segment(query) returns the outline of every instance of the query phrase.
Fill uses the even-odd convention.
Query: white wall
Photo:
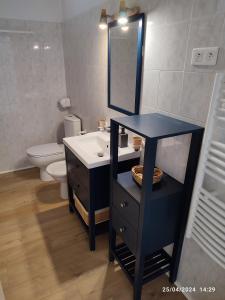
[[[23,20],[43,21],[54,22],[62,22],[62,9],[61,0],[0,0],[0,18],[16,19]]]
[[[62,0],[63,12],[63,18],[65,19],[69,19],[84,12],[97,5],[101,4],[105,2],[105,0]]]

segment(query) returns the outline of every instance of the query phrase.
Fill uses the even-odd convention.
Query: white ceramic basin
[[[69,137],[63,139],[64,144],[75,154],[86,167],[90,169],[93,168],[109,164],[110,162],[110,134],[106,132],[92,132],[81,136]],[[127,146],[129,147],[123,148],[119,148],[118,155],[119,153],[119,161],[135,158],[140,156],[140,153],[134,151],[131,145]],[[97,153],[103,153],[103,157],[99,157]]]

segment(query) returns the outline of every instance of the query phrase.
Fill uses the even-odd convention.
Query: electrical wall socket
[[[192,52],[192,56],[191,63],[193,65],[198,65],[211,66],[216,65],[218,56],[219,48],[220,47],[209,47],[205,48],[194,48]]]
[[[193,65],[204,65],[204,61],[203,63],[204,57],[204,52],[202,48],[194,48],[192,52],[192,56],[191,63]]]
[[[218,56],[219,48],[220,47],[208,47],[210,48],[206,48],[205,53],[205,57],[204,55],[205,61],[207,64],[208,65],[216,65]]]

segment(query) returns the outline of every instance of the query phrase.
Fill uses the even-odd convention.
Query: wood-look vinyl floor
[[[68,210],[67,201],[62,201],[59,197],[59,184],[54,182],[44,183],[39,180],[39,174],[37,168],[8,174],[0,175],[0,281],[2,285],[6,300],[115,300],[132,300],[132,287],[121,270],[117,265],[108,263],[107,256],[107,234],[97,237],[97,251],[89,252],[87,235],[77,216],[69,214]],[[170,285],[165,275],[148,284],[143,287],[143,300],[155,299],[181,300],[185,298],[181,293],[164,294],[161,287]]]

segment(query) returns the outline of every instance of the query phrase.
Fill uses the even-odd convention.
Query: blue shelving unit
[[[116,259],[132,284],[134,288],[134,300],[141,300],[141,295],[142,285],[147,282],[166,272],[170,272],[170,282],[174,282],[177,276],[184,235],[194,182],[204,129],[198,126],[169,117],[156,113],[152,114],[140,115],[121,118],[116,118],[111,120],[111,184],[110,223],[109,256],[110,261]],[[169,175],[165,174],[159,188],[154,189],[150,179],[153,177],[158,140],[179,135],[190,134],[192,134],[184,184],[180,183]],[[120,173],[118,167],[118,134],[120,126],[128,129],[145,138],[144,174],[142,188],[138,187],[132,178],[131,172],[126,172]],[[166,253],[163,248],[173,243],[173,252],[171,257]],[[123,243],[117,246],[116,239],[117,233],[122,237]]]

